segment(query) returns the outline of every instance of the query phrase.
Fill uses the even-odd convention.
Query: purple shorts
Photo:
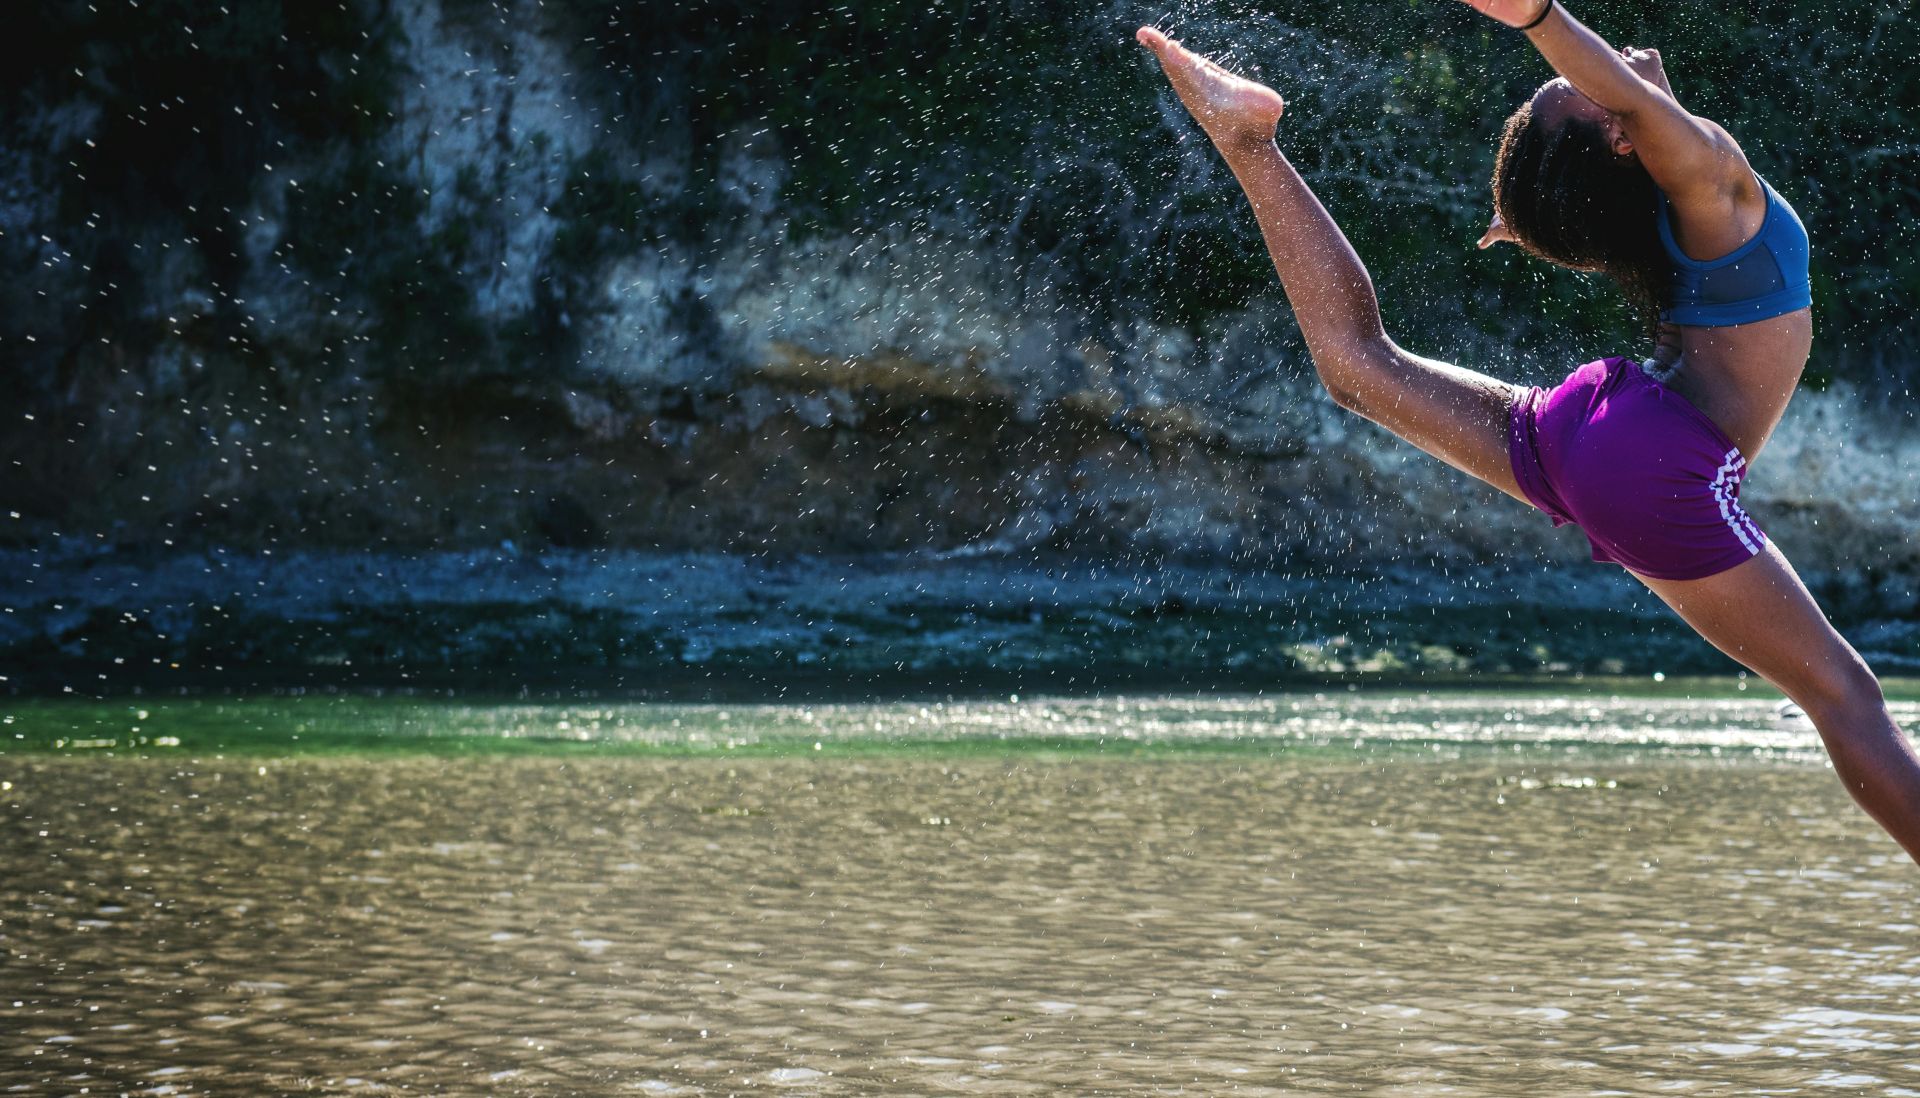
[[[1767,540],[1737,502],[1746,463],[1738,449],[1704,413],[1651,377],[1632,359],[1615,357],[1584,364],[1553,389],[1531,388],[1519,396],[1510,412],[1509,455],[1518,484],[1528,499],[1558,525],[1576,522],[1591,541],[1593,560],[1617,564],[1648,578],[1671,580],[1697,579],[1726,570],[1755,556]]]

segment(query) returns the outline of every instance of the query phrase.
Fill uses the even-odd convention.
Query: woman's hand
[[[1493,216],[1489,225],[1477,243],[1477,248],[1483,250],[1498,242],[1517,242],[1515,238],[1498,213],[1496,212]]]
[[[1534,22],[1544,13],[1546,5],[1553,0],[1461,0],[1482,14],[1513,28],[1526,26]]]
[[[1682,336],[1678,325],[1663,321],[1659,325],[1656,336],[1655,346],[1647,364],[1656,380],[1666,383],[1674,376],[1680,366],[1683,354]]]
[[[1657,49],[1645,49],[1629,46],[1620,51],[1629,68],[1642,79],[1660,88],[1670,96],[1675,98],[1671,85],[1665,72],[1660,54]]]

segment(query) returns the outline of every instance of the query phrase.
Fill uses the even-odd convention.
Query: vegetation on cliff
[[[1047,326],[969,351],[964,331],[915,354],[993,379],[987,406],[1030,417],[1024,388],[1114,412],[1109,441],[1122,446],[1142,430],[1124,414],[1154,387],[1135,347],[1171,338],[1170,371],[1207,366],[1165,401],[1218,401],[1222,423],[1265,414],[1232,401],[1297,347],[1252,224],[1223,170],[1176,111],[1128,32],[1156,21],[1277,86],[1291,101],[1281,137],[1371,264],[1395,336],[1428,351],[1535,379],[1579,358],[1633,348],[1611,290],[1502,251],[1475,253],[1496,126],[1547,70],[1522,42],[1453,3],[1150,6],[1126,0],[1093,8],[1054,0],[577,1],[354,0],[324,5],[117,0],[30,5],[0,46],[11,62],[0,142],[0,370],[23,418],[0,433],[8,541],[49,537],[335,545],[465,543],[539,534],[559,543],[813,545],[816,535],[673,494],[704,477],[700,430],[742,452],[762,444],[753,391],[784,408],[774,426],[957,422],[954,400],[808,390],[765,376],[767,317],[791,324],[792,298],[753,296],[810,244],[843,257],[841,282],[806,267],[819,301],[812,331],[856,331],[869,290],[848,251],[881,238],[932,257],[957,248],[982,262],[933,289],[973,315],[895,323],[980,330],[1025,311]],[[1915,355],[1904,317],[1920,288],[1920,251],[1912,222],[1917,30],[1898,8],[1866,0],[1825,5],[1643,6],[1595,0],[1579,12],[1616,41],[1660,46],[1688,104],[1728,125],[1813,231],[1818,340],[1813,381],[1902,379]],[[565,490],[536,467],[610,467],[644,489]],[[932,468],[861,494],[877,509],[933,491]],[[937,543],[969,541],[1015,520],[1015,502],[937,533]],[[990,426],[941,440],[943,454],[1003,437]],[[815,454],[753,460],[818,468],[844,439]],[[1235,360],[1233,347],[1254,337],[1277,351]],[[1239,438],[1193,461],[1241,460]],[[875,528],[852,513],[832,520],[841,532]],[[1111,373],[1119,398],[1084,395]],[[1308,443],[1262,442],[1267,460]],[[762,490],[743,469],[734,496]]]

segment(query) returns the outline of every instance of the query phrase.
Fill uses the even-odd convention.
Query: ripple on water
[[[1549,1074],[1569,1093],[1892,1091],[1920,1059],[1919,977],[1905,867],[1824,770],[1760,759],[1567,756],[1532,747],[1490,758],[992,756],[750,759],[310,757],[274,764],[11,757],[0,861],[8,966],[0,1088],[59,1089],[84,1072],[108,1089],[259,1093],[350,1089],[707,1094],[751,1084],[813,1094],[1165,1090],[1312,1093],[1364,1083],[1383,1093],[1529,1093]],[[714,804],[754,804],[747,816],[698,811]]]

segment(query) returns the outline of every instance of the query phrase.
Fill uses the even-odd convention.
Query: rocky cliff
[[[1167,13],[1124,2],[1086,11],[1040,2],[807,5],[401,0],[221,7],[148,2],[46,6],[27,18],[54,63],[18,69],[0,155],[0,256],[10,272],[0,339],[11,405],[0,441],[0,535],[8,544],[269,550],[496,546],[853,554],[898,551],[1202,557],[1251,568],[1582,559],[1583,541],[1334,408],[1319,390],[1233,186],[1125,38],[1132,25]],[[1821,245],[1821,342],[1812,376],[1749,483],[1749,508],[1812,577],[1905,614],[1914,608],[1915,441],[1904,373],[1914,342],[1899,323],[1918,285],[1894,186],[1913,151],[1811,102],[1847,90],[1862,117],[1904,117],[1917,106],[1913,79],[1883,65],[1915,32],[1867,13],[1744,12],[1708,27],[1596,8],[1596,22],[1663,36],[1675,81],[1744,133],[1758,163],[1801,208]],[[1402,342],[1522,381],[1545,381],[1588,358],[1635,349],[1608,290],[1507,256],[1473,253],[1494,127],[1540,72],[1538,62],[1461,11],[1393,11],[1365,29],[1311,5],[1287,18],[1212,8],[1180,14],[1181,32],[1281,86],[1291,100],[1283,141],[1361,245]],[[1733,96],[1731,70],[1797,73],[1766,103]]]

